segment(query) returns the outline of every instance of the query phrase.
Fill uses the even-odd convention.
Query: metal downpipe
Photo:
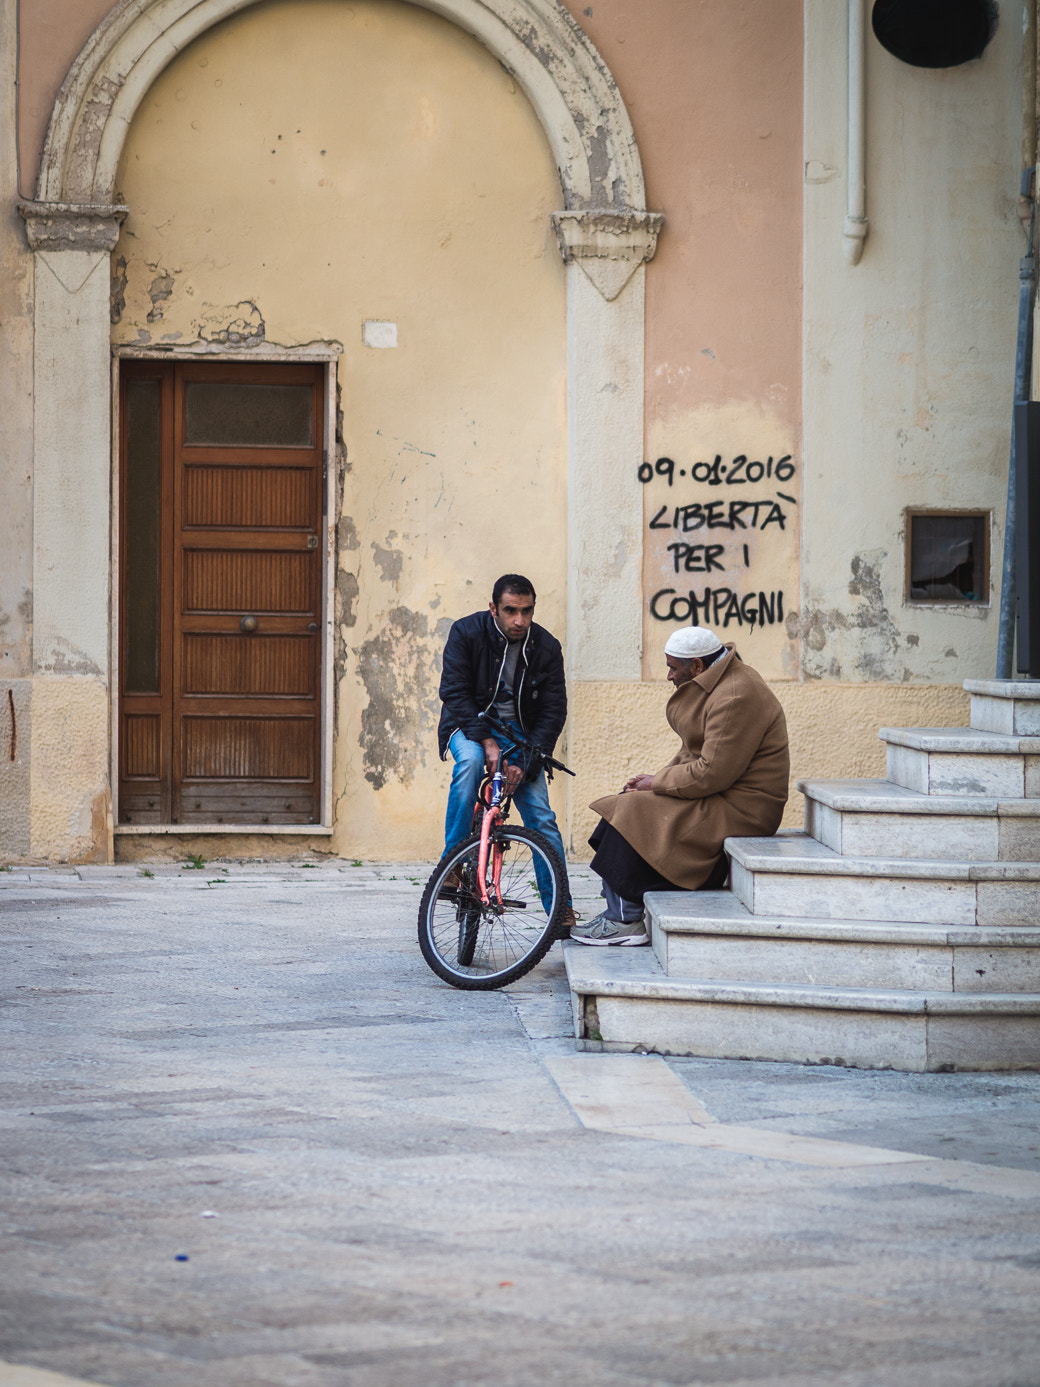
[[[1015,470],[1016,436],[1013,410],[1004,540],[999,621],[996,678],[1008,680],[1014,677],[1015,624],[1017,603],[1016,547],[1016,485]],[[1029,168],[1022,174],[1021,195],[1034,202],[1029,221],[1029,252],[1020,261],[1019,305],[1013,404],[1028,399],[1032,349],[1033,302],[1035,285],[1035,259],[1033,246],[1035,205],[1032,186],[1035,168]]]

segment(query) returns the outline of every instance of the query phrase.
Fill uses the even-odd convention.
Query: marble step
[[[574,1011],[575,1034],[579,1048],[650,1051],[667,1054],[899,1069],[907,1072],[1040,1068],[1040,994],[931,992],[708,980],[667,977],[650,949],[593,949],[566,941],[564,951]]]
[[[751,913],[789,918],[871,920],[965,926],[1028,926],[1040,924],[1040,862],[950,861],[843,856],[802,832],[767,838],[729,838],[725,846],[731,860],[730,889]]]
[[[846,856],[998,861],[1040,861],[1040,799],[1003,799],[993,796],[934,796],[880,779],[852,780],[801,780],[797,786],[805,797],[805,830],[826,846]]]
[[[938,728],[916,729],[881,728],[878,735],[887,745],[886,777],[892,782],[925,794],[995,796],[1008,799],[1040,797],[1040,736],[1007,735],[967,728]]]
[[[971,727],[979,730],[1018,736],[1040,736],[1040,681],[1020,680],[1009,681],[995,680],[966,680],[962,686],[971,696]]]
[[[881,920],[806,920],[754,915],[729,891],[704,892],[656,892],[647,894],[654,953],[669,977],[941,992],[1040,992],[1040,929],[895,923]]]

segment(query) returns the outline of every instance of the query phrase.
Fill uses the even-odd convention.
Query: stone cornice
[[[121,225],[128,213],[128,207],[81,204],[34,202],[18,203],[18,211],[25,221],[28,244],[35,251],[70,251],[111,253],[118,239]]]
[[[609,302],[618,296],[640,264],[650,260],[655,252],[659,233],[664,220],[663,214],[640,211],[615,212],[602,210],[553,212],[552,219],[564,263],[577,263],[604,298]]]

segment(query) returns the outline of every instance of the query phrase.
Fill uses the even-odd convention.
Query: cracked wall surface
[[[860,264],[845,263],[840,229],[846,209],[846,70],[834,57],[844,33],[844,17],[826,0],[806,4],[804,403],[803,603],[794,625],[802,632],[802,666],[806,679],[941,684],[993,677],[1013,388],[1018,264],[1024,245],[1016,204],[1021,156],[1021,11],[1005,10],[983,58],[953,69],[926,72],[901,63],[870,40],[867,58],[867,236]],[[906,601],[905,510],[969,509],[989,513],[991,598],[989,604],[920,606]]]

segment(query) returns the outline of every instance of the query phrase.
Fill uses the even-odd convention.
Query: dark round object
[[[876,0],[872,12],[872,27],[877,40],[886,50],[905,63],[918,67],[939,69],[957,66],[980,57],[995,32],[999,12],[993,0]]]

